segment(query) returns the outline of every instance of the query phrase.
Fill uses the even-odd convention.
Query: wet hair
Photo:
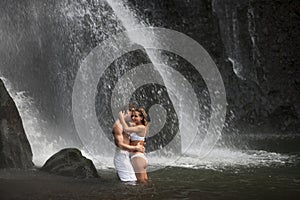
[[[130,111],[134,111],[135,109],[135,107],[133,103],[130,103],[128,106],[128,110]]]
[[[134,111],[135,109],[135,108],[134,104],[130,103],[128,105],[124,106],[122,110],[125,111],[129,110],[130,111]]]
[[[141,120],[141,121],[144,126],[147,126],[148,125],[147,116],[145,109],[141,107],[138,108],[134,110],[134,112],[138,112],[140,117],[144,118]]]

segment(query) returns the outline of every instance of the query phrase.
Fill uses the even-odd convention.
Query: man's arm
[[[144,152],[144,147],[142,145],[138,144],[136,146],[132,146],[128,144],[125,144],[123,141],[123,136],[122,132],[119,128],[114,126],[113,129],[114,139],[116,146],[123,150],[130,151],[135,151]]]

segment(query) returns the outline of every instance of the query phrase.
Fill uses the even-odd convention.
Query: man
[[[135,181],[137,180],[135,174],[133,167],[130,160],[129,153],[131,151],[137,151],[144,152],[144,148],[143,146],[139,144],[136,146],[130,146],[130,139],[128,134],[123,131],[123,128],[119,120],[116,120],[113,126],[113,131],[112,131],[114,138],[115,143],[117,147],[114,158],[114,164],[116,169],[118,173],[118,175],[121,181],[126,182],[131,181],[129,182]],[[130,123],[131,119],[131,113],[134,109],[134,106],[131,104],[129,104],[126,114],[125,118],[127,123]]]

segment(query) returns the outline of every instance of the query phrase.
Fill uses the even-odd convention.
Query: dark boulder
[[[74,148],[67,148],[60,151],[49,158],[41,169],[43,171],[45,171],[49,173],[63,176],[67,176],[79,178],[89,178],[98,177],[98,175],[95,167],[92,161],[84,157],[78,149]]]
[[[17,168],[26,169],[34,167],[32,160],[32,153],[30,145],[25,133],[23,126],[22,121],[16,106],[13,100],[6,89],[4,84],[0,78],[0,168]]]

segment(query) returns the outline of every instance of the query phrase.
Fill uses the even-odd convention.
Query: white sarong
[[[119,176],[120,180],[125,182],[130,181],[135,181],[137,180],[135,174],[133,167],[130,161],[130,159],[129,152],[124,150],[117,148],[115,153],[114,160],[114,164]]]

